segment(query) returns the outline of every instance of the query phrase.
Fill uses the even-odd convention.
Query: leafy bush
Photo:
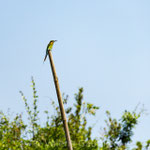
[[[11,120],[8,116],[1,112],[0,115],[0,150],[66,150],[67,148],[64,130],[60,112],[59,108],[53,100],[51,104],[56,112],[55,115],[50,115],[50,112],[44,111],[47,117],[44,128],[39,123],[39,112],[37,103],[38,99],[37,93],[34,81],[32,77],[33,102],[33,108],[30,107],[22,91],[20,91],[23,100],[25,105],[26,111],[28,115],[29,124],[25,123],[22,118],[22,115],[18,114]],[[87,103],[83,101],[83,88],[79,88],[79,92],[75,94],[75,102],[73,106],[69,107],[67,105],[68,100],[68,96],[63,96],[63,102],[66,107],[65,111],[68,119],[68,124],[70,132],[72,143],[74,150],[121,150],[128,149],[128,143],[132,142],[133,128],[138,124],[138,120],[141,114],[134,111],[133,112],[125,111],[122,116],[120,120],[112,119],[109,111],[106,112],[108,118],[106,121],[106,126],[104,129],[104,136],[100,137],[100,141],[95,138],[93,140],[91,136],[93,127],[87,125],[88,119],[87,119],[89,115],[94,116],[99,108],[93,104]],[[146,149],[148,150],[150,146],[150,141],[149,139],[144,147],[141,142],[136,142],[136,148],[133,148],[133,150],[139,150]],[[100,142],[102,144],[97,144]]]

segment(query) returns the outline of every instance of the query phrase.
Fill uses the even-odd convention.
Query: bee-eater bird
[[[48,51],[51,51],[53,47],[55,41],[56,42],[58,40],[51,40],[47,46],[46,51],[46,56],[45,54],[44,63],[48,55]]]

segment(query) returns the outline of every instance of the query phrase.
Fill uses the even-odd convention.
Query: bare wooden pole
[[[51,51],[49,51],[49,57],[51,69],[52,69],[53,77],[55,85],[57,96],[60,108],[61,114],[63,121],[64,128],[67,142],[68,150],[73,150],[71,140],[68,126],[66,117],[64,108],[61,94],[59,86],[59,84],[55,68],[52,55]]]

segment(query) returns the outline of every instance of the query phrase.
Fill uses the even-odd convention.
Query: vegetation
[[[1,112],[0,115],[0,150],[65,150],[67,149],[64,131],[59,108],[52,100],[52,105],[56,112],[54,115],[50,115],[50,112],[44,111],[47,117],[44,128],[39,124],[39,112],[37,103],[38,99],[37,93],[34,81],[32,77],[33,102],[33,108],[30,107],[22,91],[20,91],[23,100],[25,104],[25,106],[28,116],[29,124],[25,123],[22,118],[22,114],[17,114],[12,120],[8,116]],[[100,140],[91,137],[93,127],[87,125],[88,119],[88,115],[95,116],[96,111],[100,108],[92,104],[83,101],[83,88],[80,88],[77,94],[75,94],[75,102],[73,106],[69,107],[67,105],[68,100],[68,96],[63,96],[63,101],[67,108],[65,109],[68,120],[68,123],[70,131],[72,142],[74,150],[120,150],[131,149],[129,146],[132,141],[133,129],[138,123],[138,120],[142,112],[138,113],[134,112],[125,111],[122,116],[120,120],[113,119],[109,111],[106,112],[107,118],[106,122],[106,126],[103,131],[104,135],[100,137]],[[150,149],[150,140],[148,140],[144,146],[141,142],[136,142],[136,148],[131,148],[134,150]]]

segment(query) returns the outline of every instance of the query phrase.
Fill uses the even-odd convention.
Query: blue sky
[[[20,0],[9,1],[5,0],[0,2],[0,67],[1,71],[0,76],[0,101],[0,109],[5,112],[10,108],[12,112],[24,112],[24,105],[18,90],[22,90],[31,104],[32,91],[30,87],[31,76],[34,76],[39,97],[39,103],[41,111],[48,109],[53,112],[50,106],[49,98],[57,101],[52,76],[48,61],[43,64],[46,46],[51,39],[57,39],[58,41],[55,45],[53,51],[53,55],[62,93],[70,94],[70,105],[73,101],[73,95],[79,87],[84,87],[84,96],[85,100],[101,107],[95,119],[91,120],[91,125],[98,121],[94,131],[95,136],[99,136],[100,127],[104,127],[104,121],[105,117],[104,112],[109,109],[113,117],[119,118],[125,109],[129,110],[133,110],[138,103],[145,106],[149,114],[150,102],[150,41],[150,17],[149,0],[99,0],[76,0],[52,1],[48,0],[42,1],[18,1]],[[150,119],[149,115],[144,115],[141,119],[135,131],[134,140],[139,140],[144,141],[150,138],[148,132],[150,123]]]

